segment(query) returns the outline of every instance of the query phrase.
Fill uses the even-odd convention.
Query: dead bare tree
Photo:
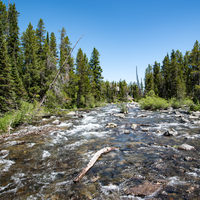
[[[64,62],[60,68],[53,81],[49,86],[49,88],[46,93],[43,97],[39,105],[39,107],[36,113],[35,114],[37,113],[45,100],[47,95],[47,92],[51,90],[53,87],[57,79],[66,63],[69,57],[75,48],[79,41],[80,41],[84,34],[78,39],[78,40],[74,46],[71,50]]]

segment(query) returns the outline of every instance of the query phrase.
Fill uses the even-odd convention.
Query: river
[[[119,109],[115,104],[80,112],[78,113],[84,117],[80,117],[73,115],[68,115],[64,117],[59,117],[43,119],[43,126],[57,128],[45,134],[30,134],[22,136],[10,137],[0,140],[0,199],[6,200],[17,199],[25,199],[29,200],[34,199],[94,199],[98,200],[105,199],[168,199],[172,200],[183,199],[199,199],[200,193],[200,127],[199,116],[191,115],[185,109],[177,110],[149,111],[140,110],[137,104],[129,102],[128,107],[129,113],[124,115],[119,115]],[[101,156],[95,164],[77,184],[72,181],[82,170],[87,164],[96,152],[105,147],[117,147],[117,149]],[[164,136],[163,133],[170,129],[177,131],[178,134],[174,136]],[[191,145],[195,149],[186,151],[178,147],[183,144]],[[34,129],[39,125],[37,124],[27,125],[26,130]],[[52,121],[56,119],[60,120],[62,124],[56,125],[52,125]],[[114,128],[106,127],[106,124],[111,123],[117,124]],[[19,132],[23,130],[15,130],[15,132]],[[188,121],[182,121],[183,118]],[[136,125],[131,128],[132,124]]]

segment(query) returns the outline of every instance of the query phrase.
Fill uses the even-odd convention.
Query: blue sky
[[[65,27],[70,40],[73,46],[82,34],[85,33],[84,37],[81,39],[73,54],[75,58],[78,48],[82,48],[83,52],[86,53],[89,59],[94,47],[100,52],[100,64],[103,70],[104,80],[113,81],[126,80],[127,82],[136,81],[136,65],[138,68],[139,79],[144,78],[145,70],[149,64],[153,64],[156,61],[162,63],[164,57],[167,53],[171,53],[172,49],[179,50],[184,54],[187,50],[191,50],[196,40],[200,41],[200,17],[199,12],[200,4],[200,0],[10,0],[10,4],[15,2],[17,10],[20,14],[19,21],[20,33],[26,30],[30,21],[35,29],[40,18],[44,21],[46,29],[49,33],[54,32],[57,38],[57,44],[60,44],[60,36],[58,31]],[[7,5],[9,0],[2,0]]]

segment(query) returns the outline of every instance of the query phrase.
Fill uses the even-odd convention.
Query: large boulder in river
[[[131,127],[131,129],[135,130],[137,128],[137,124],[132,124]]]
[[[51,123],[54,125],[59,125],[61,122],[58,120],[56,120]]]
[[[164,132],[163,135],[166,136],[174,136],[178,135],[178,132],[172,128],[173,129],[170,129]]]
[[[191,150],[195,150],[195,147],[192,146],[187,144],[183,144],[179,146],[178,149],[181,150],[187,150],[187,151]]]

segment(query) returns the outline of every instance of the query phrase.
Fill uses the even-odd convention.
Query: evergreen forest
[[[128,83],[124,80],[115,81],[111,82],[103,80],[102,71],[100,64],[100,52],[94,47],[91,51],[91,55],[86,55],[80,47],[75,58],[70,53],[72,49],[72,45],[64,27],[60,30],[60,41],[57,43],[54,32],[49,33],[46,29],[43,19],[39,19],[36,30],[30,22],[27,28],[23,33],[19,32],[18,20],[19,14],[16,8],[15,4],[9,4],[8,9],[2,1],[0,1],[0,112],[2,116],[9,112],[20,110],[24,105],[24,103],[35,105],[42,101],[43,97],[46,96],[43,106],[49,111],[61,109],[93,108],[103,102],[108,103],[122,101],[126,101],[131,98],[137,101],[146,96],[149,92],[153,91],[156,96],[166,100],[175,99],[180,100],[186,98],[192,99],[197,104],[200,99],[200,43],[196,41],[191,51],[187,51],[184,56],[179,50],[172,50],[171,55],[167,54],[164,58],[161,64],[157,62],[147,67],[144,80],[139,81],[137,70],[136,71],[137,82]],[[59,70],[61,70],[55,84],[51,85],[55,77]]]

